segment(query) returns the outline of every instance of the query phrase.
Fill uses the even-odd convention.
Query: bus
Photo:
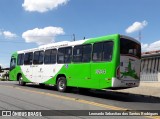
[[[62,92],[66,91],[70,87],[76,87],[80,88],[104,90],[107,89],[122,89],[135,87],[139,87],[140,77],[141,50],[141,45],[139,41],[131,37],[117,34],[110,35],[82,40],[76,41],[64,41],[40,46],[37,48],[19,51],[13,53],[11,57],[10,66],[9,78],[14,81],[18,81],[20,85],[24,85],[27,83],[37,83],[41,85],[52,85],[56,86],[58,91]]]

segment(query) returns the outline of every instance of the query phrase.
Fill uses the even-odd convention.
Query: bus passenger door
[[[12,56],[10,63],[10,69],[9,78],[12,80],[17,80],[16,77],[15,73],[16,74],[15,66],[16,68],[16,58]]]
[[[32,77],[33,79],[32,72],[32,67],[33,69],[32,65],[33,64],[29,65],[21,66],[22,70],[22,72],[23,72],[25,77],[30,81],[32,82]]]
[[[22,67],[21,65],[22,71],[24,74],[24,75],[28,80],[32,82],[33,80],[32,71],[33,65],[32,67],[33,59],[33,53],[31,52],[27,53],[25,53],[24,61],[24,65]]]
[[[44,51],[38,51],[34,52],[33,67],[33,82],[40,83],[44,82],[42,81],[43,77],[43,69],[44,71],[43,67],[44,69],[43,63],[44,55]]]
[[[33,70],[33,82],[40,83],[42,83],[43,75],[43,69],[42,65],[33,65],[32,72]]]

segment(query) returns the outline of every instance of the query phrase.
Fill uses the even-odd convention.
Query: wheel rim
[[[62,80],[60,81],[59,82],[59,89],[62,90],[64,89],[65,85],[64,81]]]

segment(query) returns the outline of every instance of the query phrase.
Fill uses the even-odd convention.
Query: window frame
[[[46,51],[45,49],[44,56],[44,64],[50,64],[51,60],[51,49],[47,49]],[[48,52],[49,50],[49,55],[48,59],[49,57],[48,63],[46,59],[47,58],[46,55],[47,57],[46,52]]]
[[[33,63],[33,52],[28,52],[24,54],[24,65],[32,65]],[[29,61],[30,60],[30,63],[26,63],[25,61],[26,55],[27,55],[30,54],[32,55],[32,59],[28,59],[30,58],[28,56],[27,60]]]
[[[46,51],[45,49],[44,56],[44,63],[45,65],[52,64],[56,64],[57,62],[57,49],[47,49]],[[46,57],[45,58],[46,54],[47,51],[50,51],[49,56],[49,62],[48,63],[45,61]],[[54,61],[56,62],[51,62],[53,61],[52,58],[54,56],[55,56],[55,60]],[[53,51],[56,51],[56,53],[53,53]],[[53,55],[53,54],[54,54],[54,55]]]
[[[82,63],[83,50],[83,45],[75,45],[73,49],[73,54],[72,58],[73,56],[72,61],[74,63]],[[81,55],[80,58],[81,56],[80,61],[75,61],[75,58],[78,57],[74,55],[75,49],[77,50],[77,47],[82,47],[78,49],[81,49]],[[76,55],[77,55],[77,54],[76,53]]]
[[[86,45],[82,45],[82,61],[80,62],[85,63],[91,62],[92,58],[92,44],[84,44]],[[89,61],[83,61],[84,59],[84,47],[86,46],[90,46],[90,56],[89,54],[90,58],[89,56]],[[85,53],[85,55],[89,55],[87,54]]]
[[[65,62],[64,63],[65,59],[65,47],[61,47],[63,48],[60,48],[56,51],[58,51],[57,54],[57,64],[64,64]],[[62,56],[63,57],[63,61],[61,62],[60,62],[59,58],[60,59],[59,57]],[[58,54],[60,53],[59,50],[63,50],[62,54],[63,53],[62,55]]]
[[[24,65],[24,53],[20,53],[19,55],[18,53],[17,65],[22,66],[20,65]],[[19,58],[20,58],[20,59],[19,60]]]
[[[41,51],[35,51],[33,54],[33,65],[42,65],[44,62],[44,50],[39,50]],[[40,62],[40,56],[42,55],[40,55],[42,51],[43,55],[42,62]],[[35,54],[38,53],[38,58],[36,63],[35,61]]]
[[[72,62],[73,54],[73,50],[72,46],[68,46],[70,47],[65,47],[64,62],[66,64],[68,64]],[[70,54],[66,53],[67,48],[68,49],[71,49],[71,53]],[[69,58],[69,62],[67,62],[68,60],[66,62],[66,58]]]
[[[17,65],[16,62],[16,58],[15,57],[11,57],[10,64],[10,70],[14,69]],[[13,62],[14,60],[14,64],[13,66]]]
[[[111,62],[113,60],[114,46],[114,41],[112,40],[106,40],[108,41],[98,42],[94,43],[92,47],[92,62],[96,62],[94,63],[99,62]],[[112,47],[112,51],[111,58],[110,60],[103,60],[104,56],[104,44],[108,42],[112,42],[113,43]],[[101,56],[101,60],[93,60],[94,50],[94,45],[100,43],[102,44]]]

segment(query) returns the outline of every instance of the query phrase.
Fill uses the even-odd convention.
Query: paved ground
[[[141,82],[139,87],[127,89],[121,90],[116,90],[116,92],[126,93],[131,94],[137,94],[143,96],[148,96],[154,98],[160,98],[160,82]]]
[[[38,85],[29,84],[26,86],[20,86],[16,83],[18,82],[11,81],[7,81],[9,82],[3,81],[5,82],[0,82],[0,110],[59,110],[57,111],[61,114],[65,114],[60,110],[102,110],[106,111],[110,110],[114,111],[115,110],[124,110],[125,112],[129,110],[149,110],[147,111],[156,110],[160,110],[160,102],[159,98],[154,98],[141,96],[141,94],[135,94],[127,92],[122,92],[125,91],[133,90],[134,89],[121,90],[121,92],[111,91],[110,90],[106,91],[96,91],[90,90],[92,91],[82,93],[77,91],[77,89],[74,89],[67,93],[61,93],[55,90],[55,88],[50,86],[41,87]],[[43,118],[51,119],[53,118],[58,119],[64,118],[71,119],[80,119],[98,119],[96,118],[104,119],[108,118],[109,119],[135,119],[156,118],[160,118],[160,117],[142,116],[70,116],[64,116],[66,117],[56,116],[50,117],[46,116],[48,117],[34,117],[34,119],[45,119]],[[13,119],[19,119],[24,118],[29,119],[32,117],[13,117]],[[142,84],[139,88],[135,88],[134,90],[139,91],[143,87]],[[11,119],[8,117],[2,117],[5,119]],[[153,88],[155,88],[154,85]]]

